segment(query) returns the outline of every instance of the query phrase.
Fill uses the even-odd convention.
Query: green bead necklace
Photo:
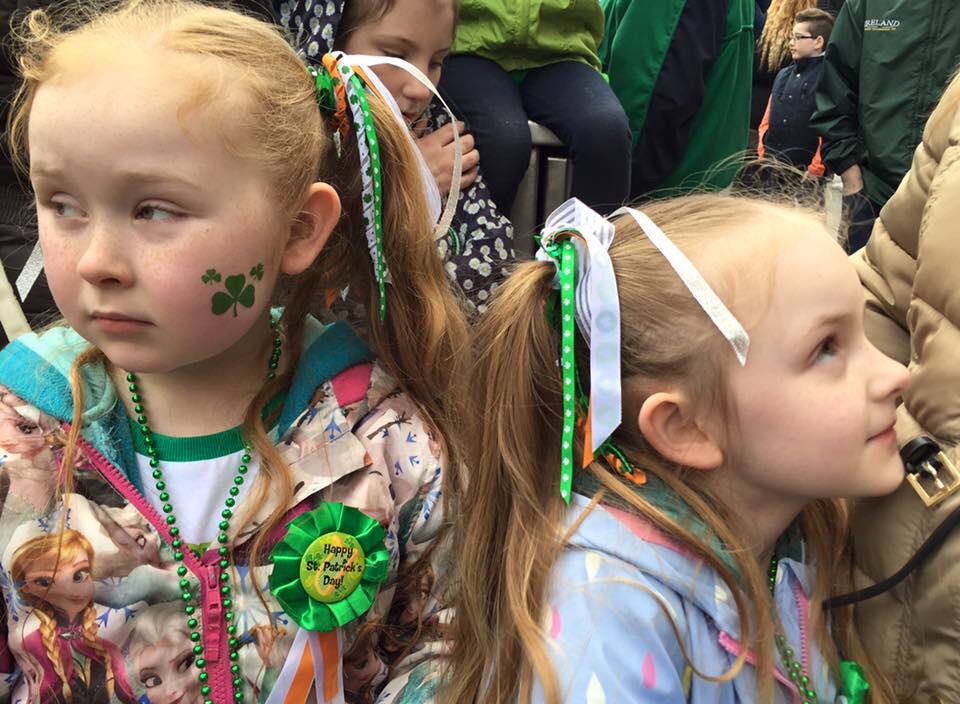
[[[215,704],[210,697],[212,690],[210,686],[197,611],[201,605],[190,589],[190,582],[187,578],[188,570],[184,562],[184,543],[164,479],[136,376],[133,372],[127,372],[126,378],[140,432],[149,457],[149,462],[162,505],[161,509],[173,540],[171,544],[180,580],[179,584],[194,654],[204,704]],[[229,570],[230,556],[228,531],[236,502],[236,498],[248,472],[248,464],[252,458],[250,445],[245,445],[241,461],[228,493],[218,526],[219,532],[217,536],[223,613],[228,635],[228,650],[234,702],[243,702],[242,678],[240,674],[237,631],[233,613]],[[274,332],[273,347],[268,367],[267,380],[275,379],[282,348],[282,338],[274,320],[270,324]]]
[[[817,704],[819,700],[815,691],[810,687],[811,677],[803,670],[801,661],[795,658],[795,653],[782,634],[778,633],[774,637],[783,664],[788,673],[791,680],[796,686],[803,700],[803,704]],[[774,592],[778,568],[778,560],[775,556],[771,561],[768,573],[768,584],[772,596]]]

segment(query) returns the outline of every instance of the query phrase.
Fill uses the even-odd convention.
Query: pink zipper
[[[229,661],[221,659],[221,654],[226,648],[227,633],[220,626],[222,619],[222,599],[220,589],[220,574],[219,559],[215,550],[208,550],[202,563],[189,548],[183,550],[185,567],[201,581],[201,606],[204,651],[202,656],[207,660],[208,683],[211,687],[210,698],[216,701],[233,701],[232,679],[229,669]],[[128,501],[143,515],[170,545],[174,538],[170,533],[168,524],[137,490],[130,480],[118,469],[95,447],[81,435],[79,439],[79,446],[98,472]],[[69,434],[70,424],[64,423],[62,427]]]
[[[814,674],[810,666],[811,662],[810,649],[807,626],[809,602],[798,581],[794,581],[793,585],[793,591],[799,613],[799,626],[801,641],[802,669],[810,676],[812,686]]]
[[[724,631],[720,631],[718,640],[722,648],[731,655],[738,657],[741,651],[741,645],[737,640]],[[775,679],[786,687],[794,697],[794,704],[802,704],[802,697],[796,685],[774,665],[774,675]],[[756,655],[753,651],[748,649],[745,659],[747,663],[755,667],[756,665]]]

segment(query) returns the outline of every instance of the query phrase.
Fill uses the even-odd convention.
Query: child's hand
[[[447,124],[434,132],[416,140],[442,195],[449,194],[455,155],[453,125]],[[468,188],[476,179],[479,161],[479,154],[475,147],[474,139],[471,135],[464,133],[464,124],[458,121],[457,126],[459,132],[462,152],[462,171],[460,183],[460,190]]]
[[[864,186],[862,176],[862,172],[859,166],[854,164],[840,174],[843,186],[842,193],[845,196],[854,194],[862,190]]]

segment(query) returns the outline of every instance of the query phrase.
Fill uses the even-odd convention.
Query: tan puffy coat
[[[869,338],[887,354],[909,365],[913,377],[898,413],[897,433],[900,446],[923,433],[936,439],[955,463],[960,465],[960,77],[954,79],[928,121],[908,174],[882,210],[867,247],[853,257],[868,297],[866,325]],[[901,701],[920,704],[960,704],[960,528],[920,571],[892,591],[857,606],[857,620],[867,647],[890,678]],[[908,484],[891,497],[862,503],[855,512],[855,543],[859,586],[865,586],[895,573],[915,552],[919,545],[953,508],[960,506],[960,491],[932,510],[927,508]]]

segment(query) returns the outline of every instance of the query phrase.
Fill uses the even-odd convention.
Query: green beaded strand
[[[783,634],[777,633],[775,639],[782,663],[790,678],[797,688],[803,700],[803,704],[818,704],[818,699],[815,691],[810,685],[811,679],[807,673],[803,671],[801,662],[795,658],[795,651],[789,647]],[[774,593],[778,568],[778,560],[774,557],[771,562],[768,572],[768,582],[771,595]]]
[[[161,509],[172,539],[171,546],[177,566],[177,574],[180,578],[179,584],[191,642],[195,644],[192,649],[204,699],[203,704],[215,704],[209,696],[213,689],[208,685],[209,674],[206,670],[200,623],[196,616],[198,605],[187,578],[188,569],[184,563],[184,544],[160,465],[160,461],[145,411],[136,375],[132,372],[127,372],[126,379],[137,416],[136,421],[149,458],[149,465],[162,504]],[[243,702],[242,679],[238,663],[239,640],[235,637],[237,630],[233,619],[229,566],[228,531],[239,488],[249,470],[248,466],[252,459],[250,445],[245,445],[240,464],[228,493],[218,526],[219,532],[217,536],[219,562],[224,621],[227,626],[228,638],[228,658],[231,662],[230,671],[232,675],[233,699],[237,702]],[[273,346],[266,377],[268,381],[275,379],[282,350],[282,339],[275,322],[270,322],[274,332]]]

